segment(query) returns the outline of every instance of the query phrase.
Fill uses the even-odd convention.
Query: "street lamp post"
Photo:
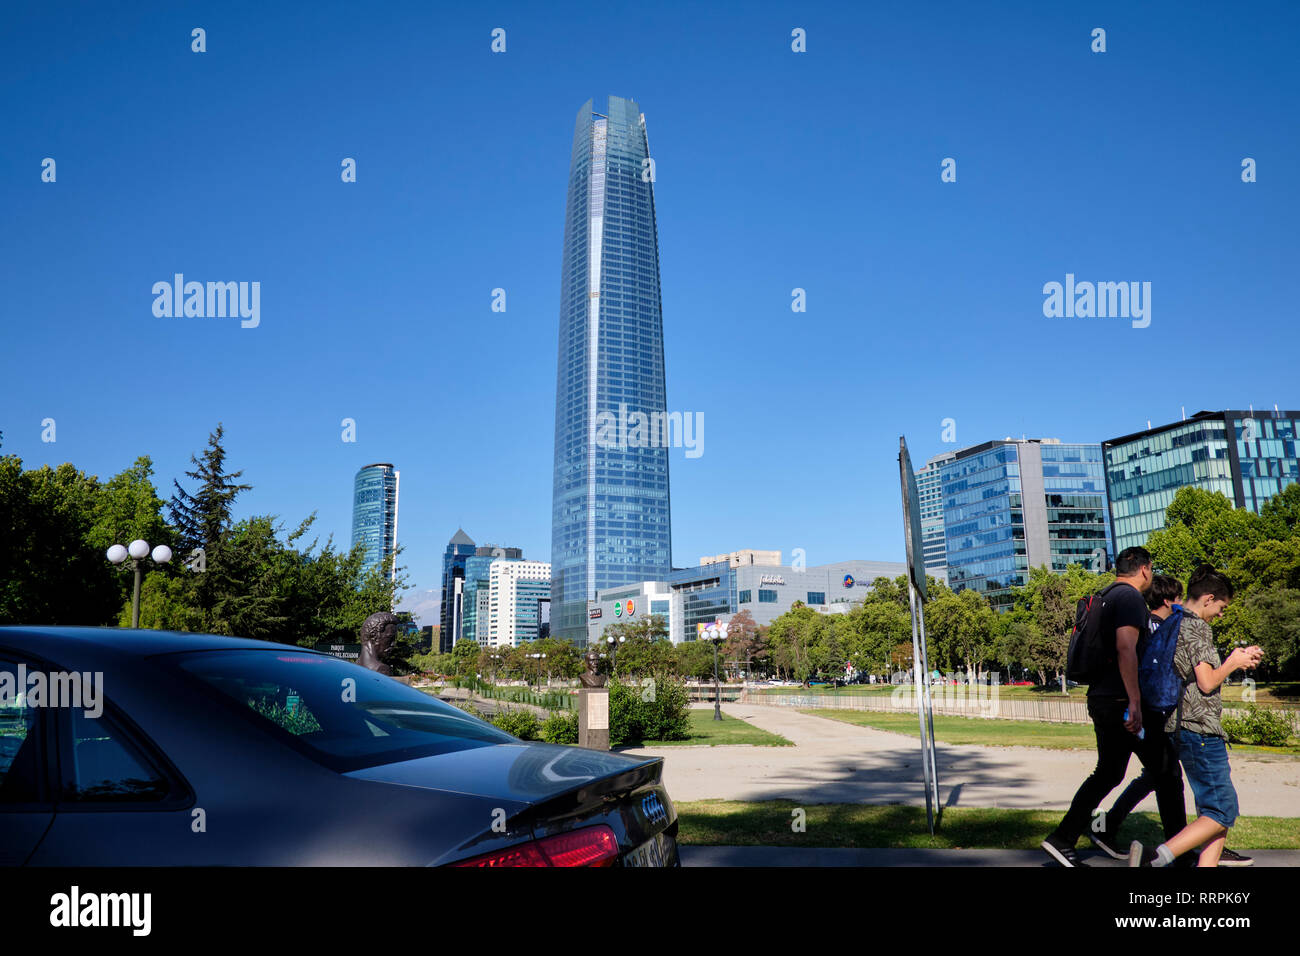
[[[534,653],[527,656],[538,661],[537,662],[537,682],[540,689],[542,661],[546,659],[547,654],[543,653]]]
[[[714,654],[715,707],[713,721],[721,721],[722,717],[720,711],[720,687],[718,669],[718,647],[721,642],[721,638],[716,637],[711,640]]]
[[[130,556],[134,570],[134,585],[132,607],[132,628],[139,628],[139,601],[142,579],[141,561],[149,555],[156,564],[168,563],[172,557],[172,550],[167,545],[159,545],[152,549],[152,554],[147,542],[137,538],[125,547],[119,544],[112,545],[106,552],[107,560],[116,565],[120,565]]]
[[[616,652],[619,644],[625,643],[627,639],[625,635],[621,635],[616,639],[612,636],[608,636],[606,639],[611,648],[610,656],[611,662],[611,669],[617,677],[616,662]]]

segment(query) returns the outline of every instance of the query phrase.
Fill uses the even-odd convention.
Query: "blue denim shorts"
[[[1179,729],[1177,739],[1179,756],[1187,780],[1191,787],[1198,816],[1208,817],[1229,828],[1233,825],[1239,813],[1237,794],[1231,780],[1225,739],[1217,736],[1204,735],[1185,729]]]

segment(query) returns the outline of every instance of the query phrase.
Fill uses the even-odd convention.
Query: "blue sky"
[[[564,201],[574,115],[588,97],[630,96],[645,110],[656,175],[669,409],[704,413],[704,455],[671,457],[675,565],[734,548],[804,549],[809,563],[904,556],[895,454],[904,433],[918,465],[941,450],[941,420],[955,418],[958,446],[1014,434],[1097,441],[1210,407],[1300,406],[1295,365],[1300,72],[1293,48],[1300,12],[1294,3],[713,4],[317,4],[98,3],[10,6],[0,31],[0,311],[0,422],[5,450],[32,466],[69,461],[104,478],[151,454],[164,495],[218,421],[225,423],[230,462],[252,485],[240,514],[277,513],[289,526],[316,510],[320,531],[347,545],[352,477],[362,463],[392,460],[402,472],[399,534],[413,585],[435,587],[444,545],[459,524],[473,537],[549,557],[555,358]],[[178,272],[197,280],[261,282],[261,323],[251,330],[230,319],[155,318],[151,287]],[[1080,280],[1151,282],[1151,321],[1043,317],[1043,284]],[[357,159],[357,183],[339,181],[343,157]],[[207,53],[191,53],[191,28],[206,29]],[[957,183],[939,181],[944,157],[957,159]],[[1242,158],[1257,160],[1258,182],[1241,182]],[[341,419],[356,419],[357,443],[341,442]],[[807,53],[790,51],[793,28],[807,30]],[[489,51],[494,27],[506,28],[506,53]],[[790,311],[793,288],[806,289],[807,313]],[[57,182],[40,182],[43,158],[56,159]],[[1106,53],[1090,52],[1094,27],[1106,29]],[[41,442],[42,419],[56,419],[57,442]],[[505,314],[490,311],[496,287],[508,292]]]

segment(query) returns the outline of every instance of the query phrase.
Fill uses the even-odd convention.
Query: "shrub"
[[[577,745],[579,736],[578,714],[574,712],[564,713],[556,712],[551,714],[541,725],[539,735],[541,740],[547,743]]]
[[[1249,704],[1244,713],[1232,714],[1225,714],[1222,719],[1222,726],[1230,741],[1248,744],[1280,747],[1285,745],[1293,730],[1290,721],[1281,713]]]
[[[665,674],[654,677],[654,693],[651,700],[643,699],[643,687],[613,681],[610,685],[610,745],[637,744],[645,740],[683,740],[689,738],[689,702],[684,685]]]
[[[539,726],[539,720],[531,710],[503,710],[491,720],[492,724],[505,732],[522,740],[538,740]]]

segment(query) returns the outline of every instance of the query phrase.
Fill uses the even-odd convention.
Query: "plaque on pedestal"
[[[582,687],[579,692],[579,745],[586,748],[607,751],[610,745],[609,720],[609,692],[607,688]]]

